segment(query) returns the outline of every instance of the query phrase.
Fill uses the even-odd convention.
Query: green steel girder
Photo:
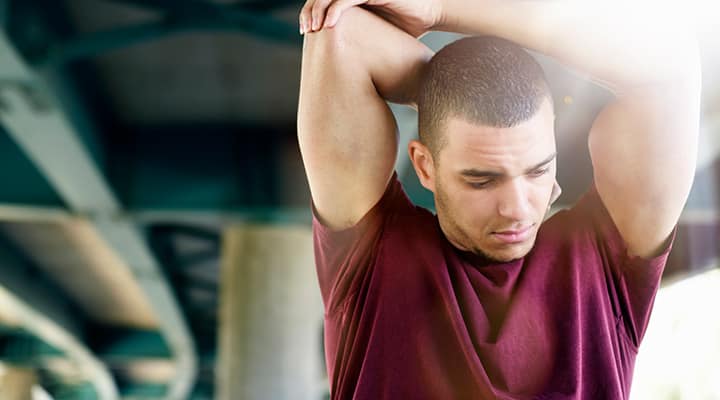
[[[93,386],[93,385],[87,382],[69,383],[59,380],[48,383],[43,382],[43,388],[47,390],[50,395],[56,400],[103,400]],[[48,381],[47,377],[44,381]]]
[[[186,258],[180,256],[172,240],[175,234],[186,236],[192,233],[204,243],[209,243],[210,247],[217,247],[214,254],[214,258],[219,259],[219,243],[213,243],[214,234],[202,228],[172,226],[154,226],[149,231],[149,240],[154,253],[158,258],[165,269],[165,274],[172,283],[175,294],[186,313],[194,337],[197,350],[200,355],[216,350],[217,342],[217,330],[218,282],[214,281],[200,280],[191,276],[191,266]],[[199,302],[190,296],[189,292],[198,290],[211,293],[209,301]],[[203,255],[211,258],[212,254],[208,252]]]
[[[113,364],[135,361],[145,359],[165,359],[172,360],[172,352],[161,332],[150,330],[133,329],[116,327],[92,327],[93,336],[88,338],[90,342],[90,346],[98,356],[103,360],[108,361],[112,360]]]
[[[10,364],[38,368],[43,366],[44,359],[48,357],[66,357],[62,351],[51,345],[24,329],[9,327],[0,327],[0,361]]]
[[[217,260],[219,257],[220,251],[219,247],[216,248],[194,252],[190,254],[178,256],[177,261],[180,267],[184,269],[194,267],[198,265],[203,265],[204,262],[211,260]]]
[[[254,35],[263,39],[297,47],[301,46],[302,40],[296,25],[278,19],[265,12],[252,11],[236,5],[223,5],[192,1],[185,1],[167,9],[158,19],[133,25],[102,31],[83,34],[73,34],[64,29],[54,27],[50,17],[37,5],[43,1],[26,2],[6,0],[10,6],[6,7],[6,23],[8,34],[16,44],[27,61],[32,65],[43,68],[56,68],[73,61],[85,59],[116,49],[122,48],[180,33],[205,31],[220,32],[240,32]]]
[[[171,359],[171,355],[161,335],[155,331],[128,329],[119,329],[111,327],[94,327],[93,332],[95,331],[93,348],[101,359],[110,362],[114,365],[121,365],[125,362],[131,363],[144,359],[157,359],[162,358]],[[129,381],[125,378],[118,376],[118,386],[121,396],[148,398],[162,397],[167,394],[167,385],[154,383],[146,383],[135,381]],[[188,399],[213,399],[213,380],[198,380],[198,381]],[[200,369],[213,371],[216,358],[214,350],[199,354]]]
[[[83,81],[89,80],[93,74],[87,70],[87,63],[75,63],[70,65],[45,66],[37,61],[44,59],[48,53],[61,39],[70,35],[72,30],[68,24],[68,18],[59,2],[48,0],[22,1],[15,0],[0,0],[7,10],[5,17],[0,15],[1,42],[0,53],[2,60],[0,64],[0,90],[13,91],[22,94],[23,99],[31,106],[31,110],[39,115],[49,113],[58,107],[72,124],[80,141],[100,171],[104,172],[105,167],[104,148],[103,143],[97,135],[96,114],[100,115],[101,111],[95,105],[97,98],[88,99],[87,93],[81,93],[76,76],[81,75]],[[0,112],[13,113],[12,104],[0,97]],[[0,125],[0,136],[7,136],[6,131]],[[5,70],[2,65],[10,65],[13,67]]]
[[[82,343],[84,320],[81,313],[66,300],[61,291],[48,281],[24,258],[20,252],[4,240],[0,240],[0,298],[6,318],[17,326],[5,326],[0,331],[0,359],[9,363],[35,367],[39,370],[48,369],[46,364],[47,358],[63,357],[74,363],[82,371],[80,375],[83,379],[91,380],[94,387],[110,399],[115,398],[117,389],[108,371]],[[57,382],[63,382],[58,376]]]
[[[44,65],[61,65],[71,61],[95,56],[109,51],[134,45],[180,33],[208,31],[240,32],[249,33],[268,40],[299,47],[301,42],[296,26],[259,13],[237,10],[230,10],[225,14],[214,16],[189,16],[181,15],[147,23],[134,25],[101,32],[97,32],[63,40],[49,52],[44,60],[37,60]]]
[[[160,231],[165,234],[177,235],[178,236],[188,237],[206,244],[206,248],[211,249],[215,252],[215,256],[219,255],[219,250],[221,239],[221,234],[216,229],[212,229],[194,226],[178,224],[168,225],[156,228]]]
[[[46,365],[49,359],[67,357],[62,351],[44,341],[26,330],[17,328],[0,326],[0,361],[15,367],[31,368],[37,371],[40,385],[56,399],[61,400],[98,400],[99,396],[93,385],[88,382],[70,382],[66,378],[52,374]]]
[[[186,10],[191,10],[196,8],[221,7],[221,5],[215,4],[207,1],[191,0],[110,0],[116,3],[126,4],[149,10],[164,12],[168,12],[182,8]],[[301,4],[296,0],[249,0],[237,5],[231,5],[231,7],[241,8],[246,10],[261,11],[273,10],[282,7]]]
[[[64,203],[50,185],[47,179],[28,158],[8,135],[0,124],[0,183],[0,203],[55,207],[65,207]]]
[[[172,252],[169,268],[176,269],[185,270],[204,263],[211,260],[218,260],[220,256],[220,249],[221,235],[218,229],[211,229],[182,224],[161,224],[152,226],[149,231],[149,236],[155,252],[161,254],[168,252]],[[171,241],[172,237],[180,237],[189,238],[194,241],[202,244],[201,248],[181,254],[175,254]],[[217,290],[216,285],[213,289]]]
[[[59,326],[67,332],[78,338],[82,339],[82,327],[85,321],[76,305],[72,304],[62,293],[60,289],[46,278],[18,249],[4,238],[0,238],[0,288],[10,292],[23,301],[32,309],[41,311]]]
[[[121,396],[132,398],[162,398],[166,396],[168,392],[168,385],[147,383],[130,383],[122,384],[122,382],[119,386]]]
[[[178,365],[176,376],[169,383],[171,398],[185,397],[194,381],[196,368],[193,340],[185,323],[185,319],[140,231],[134,224],[115,218],[121,207],[106,179],[100,162],[92,153],[87,138],[94,138],[95,128],[84,105],[78,101],[72,85],[65,77],[65,68],[47,68],[27,61],[37,61],[43,52],[42,46],[36,46],[35,31],[21,27],[22,23],[7,17],[17,29],[0,31],[0,48],[3,52],[3,61],[11,62],[20,74],[36,84],[39,98],[48,101],[42,104],[47,108],[37,109],[36,104],[15,87],[0,87],[0,97],[11,106],[0,113],[3,124],[11,136],[44,175],[72,212],[88,215],[97,232],[122,258],[135,275],[156,313],[165,338]],[[106,368],[85,352],[79,344],[67,339],[68,344],[87,365],[92,364],[94,384],[109,398],[116,396],[116,387],[109,377]],[[28,2],[13,1],[14,10],[36,25],[47,24],[47,29],[38,29],[37,37],[55,37],[51,34],[62,30],[54,30],[43,11],[34,6],[48,1]]]
[[[206,124],[196,123],[146,126],[123,126],[109,133],[107,142],[114,150],[109,156],[108,176],[127,209],[131,219],[138,219],[148,223],[187,223],[183,216],[195,214],[213,218],[222,226],[230,221],[290,224],[306,224],[311,221],[310,196],[293,126],[266,127],[249,124]],[[413,169],[409,167],[400,177],[410,198],[418,204],[429,208],[433,207],[432,193],[422,187]]]
[[[112,2],[120,4],[125,4],[141,8],[165,13],[180,10],[178,9],[191,10],[201,10],[209,8],[217,8],[219,5],[200,0],[109,0]]]
[[[108,142],[112,147],[109,177],[128,210],[222,210],[226,211],[299,206],[306,210],[309,203],[309,194],[292,127],[273,129],[264,127],[200,124],[174,124],[154,127],[135,126],[122,128],[116,132],[109,132]],[[172,140],[172,146],[168,146],[168,140]]]

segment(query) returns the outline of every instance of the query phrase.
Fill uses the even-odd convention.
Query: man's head
[[[477,253],[498,261],[507,261],[523,257],[533,246],[537,231],[554,196],[556,164],[555,160],[554,117],[552,97],[541,67],[528,53],[513,43],[494,37],[470,37],[454,42],[437,53],[427,66],[418,96],[420,142],[414,140],[409,146],[410,157],[422,184],[433,192],[440,224],[447,238],[458,248]]]

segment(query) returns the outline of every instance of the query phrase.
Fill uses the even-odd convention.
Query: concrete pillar
[[[0,368],[0,399],[5,400],[33,400],[32,389],[37,381],[37,377],[33,369],[10,367],[3,364]]]
[[[314,264],[311,229],[307,227],[241,226],[226,229],[223,240],[220,292],[218,364],[216,393],[219,400],[302,399],[321,399],[326,390],[326,381],[323,363],[321,334],[323,311]]]

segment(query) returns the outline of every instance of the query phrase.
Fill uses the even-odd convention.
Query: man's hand
[[[345,10],[354,6],[365,6],[370,10],[416,38],[430,30],[442,21],[442,0],[307,0],[299,15],[300,30],[301,34],[318,31],[324,28],[331,28],[335,25]]]

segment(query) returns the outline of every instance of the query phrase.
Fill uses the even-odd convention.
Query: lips
[[[519,229],[515,230],[508,230],[498,231],[492,232],[493,237],[504,243],[508,244],[512,244],[519,243],[527,241],[530,237],[532,231],[531,228],[535,225],[531,225],[524,228]]]

